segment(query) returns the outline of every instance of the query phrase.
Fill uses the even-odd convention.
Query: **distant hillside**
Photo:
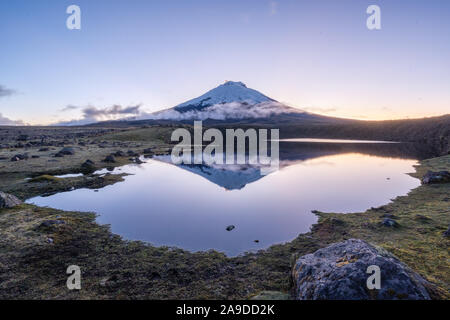
[[[261,119],[261,121],[241,121],[230,124],[208,123],[211,125],[219,126],[224,128],[233,127],[257,127],[280,128],[280,138],[325,138],[348,139],[375,140],[395,141],[424,143],[431,146],[435,149],[436,154],[442,155],[450,153],[450,114],[442,116],[419,119],[390,120],[382,121],[367,121],[329,118],[325,117],[322,121],[304,122],[288,121],[271,123],[265,119]]]
[[[302,125],[298,126],[294,125],[287,125],[280,130],[282,137],[316,137],[348,139],[379,140],[393,141],[414,142],[424,143],[434,147],[437,153],[441,155],[450,153],[450,114],[444,116],[418,119],[397,120],[383,121],[356,121],[339,124],[330,124]]]
[[[348,139],[375,140],[395,141],[423,143],[435,149],[434,153],[441,155],[450,153],[450,114],[442,116],[419,119],[414,119],[379,121],[365,121],[325,117],[313,115],[309,118],[307,113],[303,113],[302,116],[285,114],[263,119],[246,119],[230,121],[209,120],[203,121],[203,127],[230,128],[280,128],[280,138],[325,138]],[[194,121],[152,120],[143,120],[139,121],[115,121],[98,123],[90,126],[107,127],[123,127],[164,126],[191,126]]]

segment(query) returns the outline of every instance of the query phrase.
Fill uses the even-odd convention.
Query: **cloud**
[[[104,119],[108,119],[116,117],[114,116],[131,115],[137,115],[140,113],[140,109],[141,105],[134,106],[130,106],[125,108],[119,105],[114,105],[108,108],[101,109],[91,106],[89,106],[83,109],[83,113],[85,118]]]
[[[10,96],[16,93],[15,90],[9,89],[5,87],[2,85],[0,85],[0,97],[3,97]]]
[[[236,102],[213,105],[200,110],[191,110],[184,112],[180,112],[172,108],[153,113],[146,113],[141,110],[141,105],[123,107],[119,105],[115,105],[105,108],[98,108],[93,106],[81,107],[75,107],[83,110],[82,118],[69,121],[60,122],[54,125],[62,125],[66,126],[75,125],[83,125],[110,120],[173,120],[177,121],[188,120],[205,120],[209,119],[216,120],[264,118],[285,113],[303,113],[304,111],[292,108],[280,103],[271,101],[256,104],[252,104]]]
[[[67,105],[67,106],[61,109],[62,112],[63,110],[63,112],[72,110],[79,109],[80,107],[72,105]]]
[[[2,113],[0,113],[0,125],[9,126],[22,126],[26,124],[21,120],[12,120],[2,115]]]
[[[137,119],[164,120],[204,120],[208,119],[217,120],[238,119],[261,118],[265,118],[284,113],[288,113],[303,112],[276,102],[265,102],[253,105],[236,102],[232,102],[233,103],[218,104],[199,110],[192,110],[184,112],[180,112],[174,109],[170,109],[150,114],[144,114]]]
[[[123,107],[119,105],[114,105],[110,107],[100,108],[93,106],[79,107],[81,106],[68,105],[61,110],[66,111],[77,109],[82,109],[82,117],[79,119],[75,119],[68,121],[64,121],[54,124],[57,125],[83,125],[97,122],[102,121],[115,120],[134,119],[138,116],[142,114],[141,105],[137,105],[133,106]]]

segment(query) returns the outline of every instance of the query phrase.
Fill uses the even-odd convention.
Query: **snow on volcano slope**
[[[145,115],[137,120],[173,120],[177,121],[192,120],[220,120],[218,121],[249,119],[267,119],[277,115],[288,114],[306,115],[305,111],[289,107],[272,99],[253,89],[248,88],[244,83],[239,82],[228,81],[211,90],[199,97],[178,105],[172,108]]]
[[[253,89],[248,88],[244,83],[240,82],[227,81],[223,84],[209,91],[201,96],[176,106],[174,109],[180,112],[184,112],[192,110],[200,110],[207,107],[219,104],[233,103],[235,102],[244,103],[252,105],[264,102],[276,102],[276,101]]]

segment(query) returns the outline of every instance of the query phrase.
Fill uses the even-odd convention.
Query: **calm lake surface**
[[[319,141],[292,141],[280,144],[280,170],[265,176],[260,175],[259,168],[246,165],[240,166],[172,165],[169,155],[147,159],[140,165],[129,165],[115,169],[114,173],[130,173],[123,182],[97,190],[81,189],[49,196],[30,199],[29,203],[66,210],[96,212],[100,224],[110,224],[113,232],[131,240],[141,240],[156,245],[174,246],[193,251],[215,249],[232,256],[244,252],[266,248],[273,244],[289,241],[308,230],[318,219],[310,210],[330,212],[349,212],[362,211],[385,204],[397,196],[406,194],[421,183],[405,173],[414,172],[414,166],[422,154],[414,148],[401,144],[335,142],[327,140],[323,144]],[[230,231],[225,230],[228,225],[234,225],[235,229]]]

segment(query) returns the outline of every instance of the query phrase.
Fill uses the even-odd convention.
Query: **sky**
[[[0,8],[0,124],[49,124],[76,119],[110,115],[116,119],[134,112],[152,112],[171,107],[202,94],[227,80],[240,81],[272,98],[296,108],[326,115],[369,120],[412,118],[449,114],[450,107],[450,0],[316,0],[312,1],[288,0],[267,1],[263,0],[94,0],[1,0]],[[66,27],[67,7],[74,4],[81,8],[81,30],[70,30]],[[381,8],[381,30],[369,30],[366,25],[368,6],[374,4]]]

